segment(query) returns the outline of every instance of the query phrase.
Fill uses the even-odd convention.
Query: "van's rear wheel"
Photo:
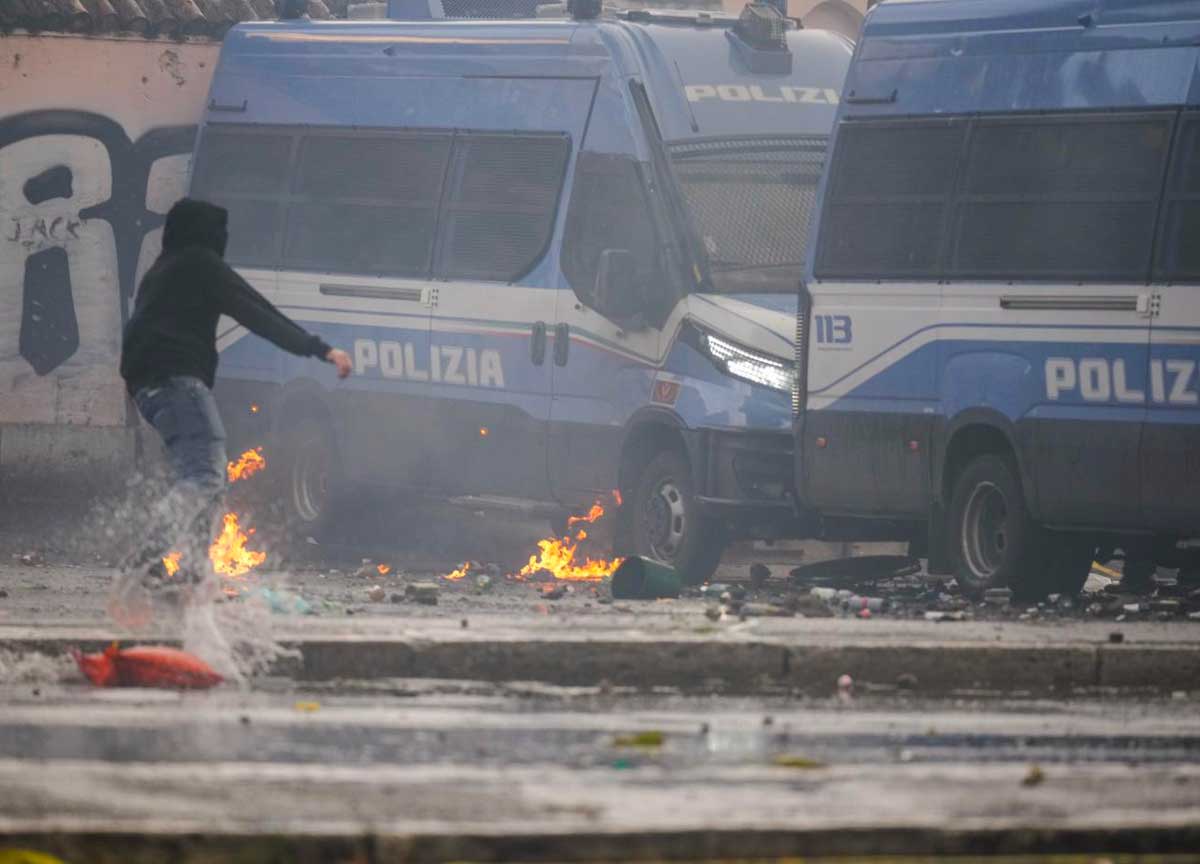
[[[1040,531],[1028,518],[1020,483],[1011,460],[997,454],[986,454],[971,461],[955,481],[948,514],[950,549],[956,578],[963,594],[978,600],[988,588],[1008,586],[1020,600],[1046,592],[1047,588],[1041,577],[1044,572],[1038,557],[1041,552]]]
[[[693,492],[689,465],[685,457],[674,449],[659,453],[647,466],[636,481],[632,504],[632,529],[634,552],[672,565],[686,584],[700,584],[709,580],[718,567],[726,545],[725,533],[719,523],[701,513]]]

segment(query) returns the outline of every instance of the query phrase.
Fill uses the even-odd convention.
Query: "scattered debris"
[[[308,601],[298,595],[282,589],[274,589],[263,586],[257,593],[266,603],[271,612],[277,614],[313,615],[314,611]]]
[[[368,599],[373,603],[382,603],[386,598],[387,593],[381,585],[375,584],[367,592]]]
[[[897,678],[896,685],[898,689],[908,691],[916,690],[918,686],[918,679],[913,673],[902,673]]]
[[[740,607],[739,613],[743,617],[794,617],[795,613],[793,610],[778,605],[762,603],[746,603]]]
[[[389,595],[389,601],[393,604],[398,604],[404,602],[405,598],[404,595],[398,592],[394,592]]]
[[[44,557],[39,553],[35,551],[30,552],[14,554],[13,559],[19,563],[26,566],[39,566],[45,563]]]
[[[1021,781],[1021,785],[1027,787],[1032,787],[1037,786],[1043,783],[1045,779],[1045,775],[1043,771],[1037,764],[1033,764],[1028,769],[1025,775]]]
[[[680,576],[675,569],[663,563],[639,556],[631,556],[626,559],[613,571],[611,588],[613,597],[617,599],[641,599],[646,600],[679,597],[682,585]]]
[[[436,583],[428,582],[415,582],[407,585],[405,591],[405,596],[408,601],[424,605],[437,605],[439,596],[439,590]]]
[[[373,560],[364,557],[361,561],[361,565],[354,574],[354,578],[367,579],[374,579],[378,575]]]
[[[766,566],[760,563],[755,563],[750,568],[750,579],[752,587],[759,591],[766,586],[770,577],[770,569]]]
[[[619,736],[614,739],[614,746],[624,748],[653,749],[661,748],[665,742],[665,734],[657,730],[650,730]]]
[[[781,754],[773,757],[772,762],[775,766],[801,770],[811,770],[822,769],[828,767],[826,763],[799,755]]]
[[[174,648],[163,646],[137,646],[121,650],[115,641],[101,653],[85,654],[78,650],[71,652],[81,672],[93,685],[103,687],[154,687],[170,689],[207,689],[223,682],[224,678],[207,663],[194,655]]]
[[[320,710],[321,706],[321,703],[317,701],[298,701],[294,703],[294,710],[301,713],[314,713]]]
[[[1124,642],[1124,634],[1120,631],[1109,632],[1108,641],[1113,644],[1119,644]]]
[[[838,698],[842,701],[848,701],[852,698],[854,683],[852,677],[848,674],[842,674],[837,680],[837,692]]]
[[[705,616],[710,620],[714,621],[719,621],[724,614],[722,607],[718,605],[711,605],[705,608]]]
[[[542,587],[539,592],[541,597],[548,600],[557,600],[563,598],[566,594],[566,587],[560,584],[550,584]]]

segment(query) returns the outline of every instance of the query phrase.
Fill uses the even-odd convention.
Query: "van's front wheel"
[[[725,534],[720,524],[702,513],[693,493],[690,469],[686,459],[678,451],[668,450],[657,455],[642,472],[636,483],[632,504],[632,530],[635,550],[638,554],[667,563],[676,569],[685,583],[695,585],[708,581],[718,567],[726,545]]]

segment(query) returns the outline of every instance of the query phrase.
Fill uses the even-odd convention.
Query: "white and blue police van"
[[[808,222],[853,45],[835,33],[802,30],[767,6],[752,6],[740,18],[652,11],[600,15],[581,6],[559,20],[292,21],[236,25],[224,41],[194,159],[191,193],[230,209],[229,261],[285,313],[353,354],[356,375],[337,385],[328,366],[280,354],[229,320],[219,326],[220,376],[215,388],[234,448],[264,444],[292,522],[315,535],[336,492],[374,487],[575,512],[619,490],[622,546],[679,565],[691,581],[707,579],[730,539],[781,536],[797,530],[790,498],[793,333]]]
[[[1186,551],[1200,524],[1200,2],[1121,0],[912,0],[879,4],[867,17],[841,101],[810,245],[798,321],[795,486],[810,516],[825,533],[912,539],[928,552],[932,571],[954,574],[969,594],[1004,585],[1029,596],[1081,588],[1094,556],[1124,549],[1127,577],[1157,565],[1197,567]]]

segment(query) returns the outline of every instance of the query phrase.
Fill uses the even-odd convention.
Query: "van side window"
[[[973,125],[956,221],[957,235],[948,272],[961,277],[1031,279],[1035,278],[1137,280],[1148,279],[1155,222],[1172,124],[1170,113],[1063,116],[977,119]]]
[[[1185,113],[1176,141],[1172,180],[1167,184],[1168,196],[1165,204],[1163,237],[1160,243],[1160,252],[1156,275],[1157,281],[1200,282],[1200,211],[1200,112]]]
[[[653,280],[658,272],[657,234],[650,212],[637,162],[631,157],[583,151],[577,161],[571,198],[567,214],[561,265],[567,279],[582,302],[591,306],[601,253],[607,249],[623,249],[634,253],[639,278]]]
[[[307,134],[301,144],[288,212],[284,257],[284,267],[396,275],[422,275],[429,271],[443,178],[450,151],[451,135],[414,133],[394,134]]]
[[[205,128],[195,171],[193,194],[225,207],[229,212],[229,244],[226,257],[234,264],[272,266],[277,263],[283,214],[283,199],[286,189],[294,135],[284,133],[268,133],[240,128],[228,128],[214,124]]]
[[[899,277],[934,277],[938,274],[945,224],[967,123],[961,120],[908,121],[847,121],[839,127],[835,158],[821,232],[815,272],[820,277],[876,278]]]
[[[569,139],[562,135],[505,135],[461,133],[455,137],[454,165],[446,192],[437,276],[511,282],[523,276],[543,255],[550,242],[570,149]]]

